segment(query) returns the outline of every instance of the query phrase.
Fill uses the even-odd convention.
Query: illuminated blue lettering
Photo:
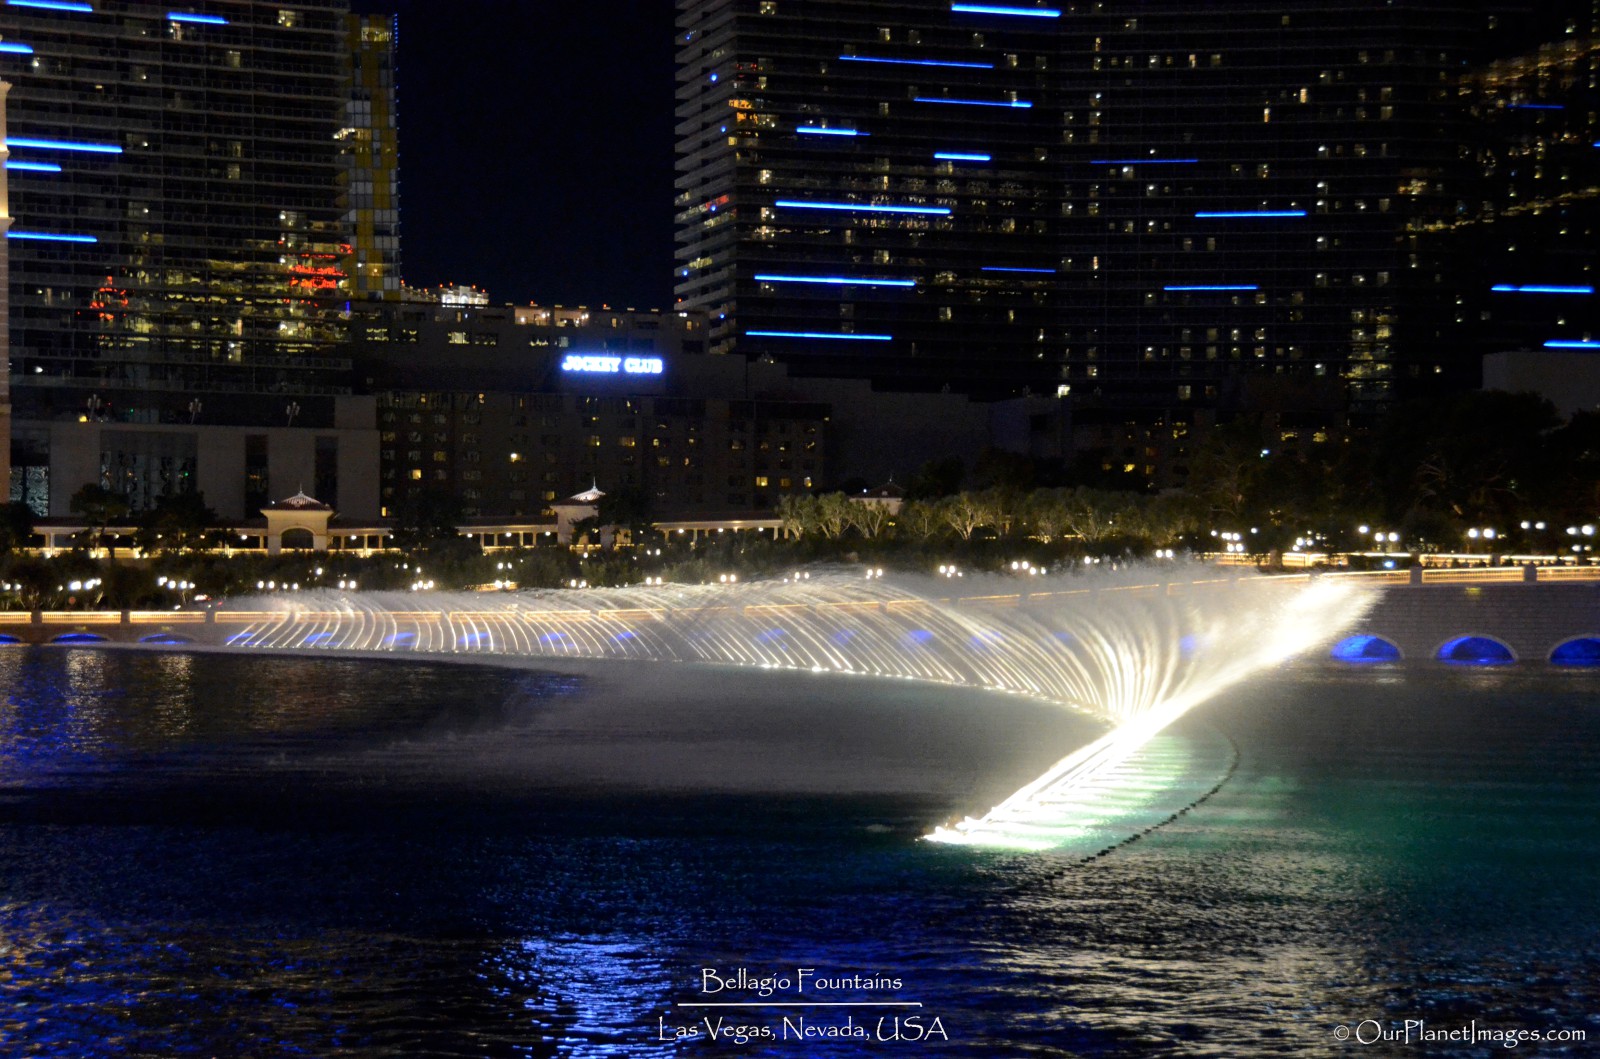
[[[570,372],[614,374],[618,373],[637,374],[662,374],[664,370],[663,359],[655,357],[624,357],[602,354],[567,354],[561,363],[561,370]]]

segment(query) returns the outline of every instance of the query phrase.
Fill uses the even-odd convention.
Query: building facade
[[[1063,205],[1057,148],[1064,103],[1057,69],[1061,38],[1052,19],[987,17],[858,0],[782,4],[757,0],[678,0],[677,298],[680,307],[709,313],[713,352],[769,353],[807,374],[870,378],[899,389],[1016,392],[1027,386],[1053,388],[1066,362],[1058,276]]]
[[[348,215],[361,215],[350,147],[352,85],[379,96],[393,84],[352,78],[348,5],[342,0],[306,0],[292,6],[237,0],[172,9],[125,0],[12,4],[0,12],[0,70],[10,82],[11,350],[14,416],[11,494],[43,513],[62,514],[73,491],[94,480],[111,487],[124,467],[149,467],[154,478],[129,485],[137,498],[189,487],[171,459],[144,454],[145,443],[101,452],[99,479],[60,481],[51,451],[65,424],[83,423],[104,439],[110,423],[142,437],[152,426],[322,430],[336,436],[340,399],[351,395],[350,361],[339,355],[354,259]],[[382,103],[372,110],[374,124],[393,107]]]
[[[1494,285],[1457,248],[1431,235],[1476,218],[1530,209],[1527,194],[1506,184],[1508,164],[1527,183],[1544,161],[1544,188],[1569,196],[1594,182],[1593,2],[1464,5],[1420,0],[1383,4],[1112,3],[1085,5],[1036,0],[911,6],[882,0],[678,0],[678,299],[711,314],[714,350],[771,355],[806,370],[864,376],[890,386],[996,393],[1061,392],[1182,427],[1202,408],[1228,415],[1232,396],[1258,375],[1332,381],[1358,415],[1444,382],[1472,386],[1479,350],[1462,348],[1463,325],[1476,324]],[[1571,259],[1520,270],[1530,277],[1581,275],[1593,267],[1595,242],[1573,235]],[[1500,340],[1534,338],[1532,331],[1510,314]],[[1554,237],[1566,214],[1542,212]]]
[[[720,518],[769,515],[784,495],[907,477],[929,459],[971,457],[1000,439],[1027,438],[1030,409],[1005,407],[1022,430],[996,430],[996,408],[956,394],[876,393],[866,381],[797,377],[781,364],[708,354],[708,322],[703,314],[529,306],[474,307],[403,304],[360,308],[353,323],[353,352],[362,386],[376,395],[381,443],[381,505],[389,517],[399,517],[431,496],[455,496],[466,519],[544,522],[554,517],[550,504],[597,484],[608,494],[631,493],[661,518]]]
[[[350,15],[346,24],[350,82],[345,97],[345,123],[338,132],[345,180],[340,193],[344,230],[349,233],[350,254],[345,267],[352,298],[396,300],[403,296],[400,245],[398,123],[396,109],[395,53],[400,23],[394,16]]]
[[[1595,105],[1600,82],[1600,12],[1590,3],[1586,18],[1575,14],[1536,46],[1471,70],[1459,81],[1459,96],[1474,118],[1474,139],[1466,145],[1476,176],[1457,215],[1423,235],[1453,263],[1467,295],[1445,307],[1440,329],[1455,347],[1484,357],[1518,349],[1549,355],[1551,366],[1572,363],[1567,354],[1600,351],[1600,261],[1600,106]],[[1477,385],[1477,377],[1466,369],[1456,381],[1462,388]]]
[[[745,512],[772,507],[778,495],[812,489],[824,474],[827,406],[805,401],[732,399],[727,381],[709,386],[702,370],[705,326],[701,316],[561,307],[449,307],[409,305],[362,311],[355,323],[355,355],[365,383],[377,394],[382,514],[399,519],[429,496],[455,498],[463,518],[549,521],[556,516],[550,504],[598,482],[608,493],[631,492],[661,512],[696,514]],[[735,361],[719,358],[719,366],[735,369]]]

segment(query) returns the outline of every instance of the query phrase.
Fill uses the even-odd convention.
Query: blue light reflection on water
[[[781,970],[797,965],[898,976],[956,1038],[930,1055],[1191,1055],[1336,1056],[1329,1027],[1367,1017],[1506,1025],[1595,1025],[1600,1005],[1600,843],[1588,825],[1600,788],[1600,720],[1590,673],[1501,669],[1296,670],[1204,710],[1244,751],[1240,771],[1214,798],[1168,827],[1091,864],[913,845],[933,805],[925,796],[671,793],[526,797],[486,782],[457,788],[415,774],[474,736],[498,744],[508,694],[567,728],[586,701],[572,683],[475,669],[56,650],[0,653],[0,937],[9,946],[0,987],[0,1040],[26,1054],[321,1054],[626,1055],[699,1054],[655,1042],[656,1019],[689,994],[700,966]],[[222,740],[251,748],[259,780],[275,775],[275,760],[354,738],[354,758],[316,758],[283,790],[255,791],[207,765]],[[18,773],[18,747],[59,730],[61,741],[32,752],[110,770],[119,785],[97,802],[81,770],[70,793]],[[374,724],[397,738],[380,767],[341,780],[337,770],[368,759]],[[803,1055],[862,1055],[867,1049],[821,1042]],[[744,1055],[798,1055],[794,1042],[739,1050]],[[203,790],[224,808],[210,811],[190,799]],[[197,775],[159,757],[178,749]],[[145,784],[152,764],[175,785]],[[1429,1055],[1480,1054],[1445,1044]]]

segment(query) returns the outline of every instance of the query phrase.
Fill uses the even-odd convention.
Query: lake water
[[[5,648],[0,665],[0,1054],[22,1056],[1150,1055],[1233,1056],[1589,1054],[1600,1031],[1600,679],[1541,669],[1291,667],[1202,708],[1178,737],[1202,748],[1232,741],[1238,766],[1214,797],[1148,836],[1100,857],[985,853],[916,842],[933,823],[986,807],[1098,730],[1079,716],[1023,700],[899,682],[627,663],[540,671],[400,662]],[[1585,1042],[1462,1040],[1476,1031],[1585,1031]],[[1336,1035],[1406,1034],[1413,1039],[1363,1045]]]

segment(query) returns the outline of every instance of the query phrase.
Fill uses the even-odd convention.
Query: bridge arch
[[[140,637],[138,642],[142,644],[161,645],[187,645],[195,642],[188,637],[168,632],[160,632]]]
[[[1480,634],[1466,634],[1451,638],[1439,646],[1433,655],[1437,660],[1454,665],[1488,666],[1515,664],[1518,660],[1515,653],[1509,645],[1494,637]]]
[[[8,634],[0,634],[0,645],[9,645],[22,644],[24,641],[14,635]]]
[[[1344,638],[1334,645],[1330,652],[1330,657],[1337,661],[1353,664],[1370,664],[1402,661],[1403,655],[1397,644],[1387,638],[1371,634],[1358,634]]]
[[[60,634],[52,638],[50,642],[54,644],[70,645],[75,644],[102,643],[110,642],[109,638],[101,634],[89,632],[69,632]]]
[[[1551,664],[1562,666],[1585,667],[1600,666],[1600,634],[1570,638],[1555,646],[1551,651],[1548,659]]]

